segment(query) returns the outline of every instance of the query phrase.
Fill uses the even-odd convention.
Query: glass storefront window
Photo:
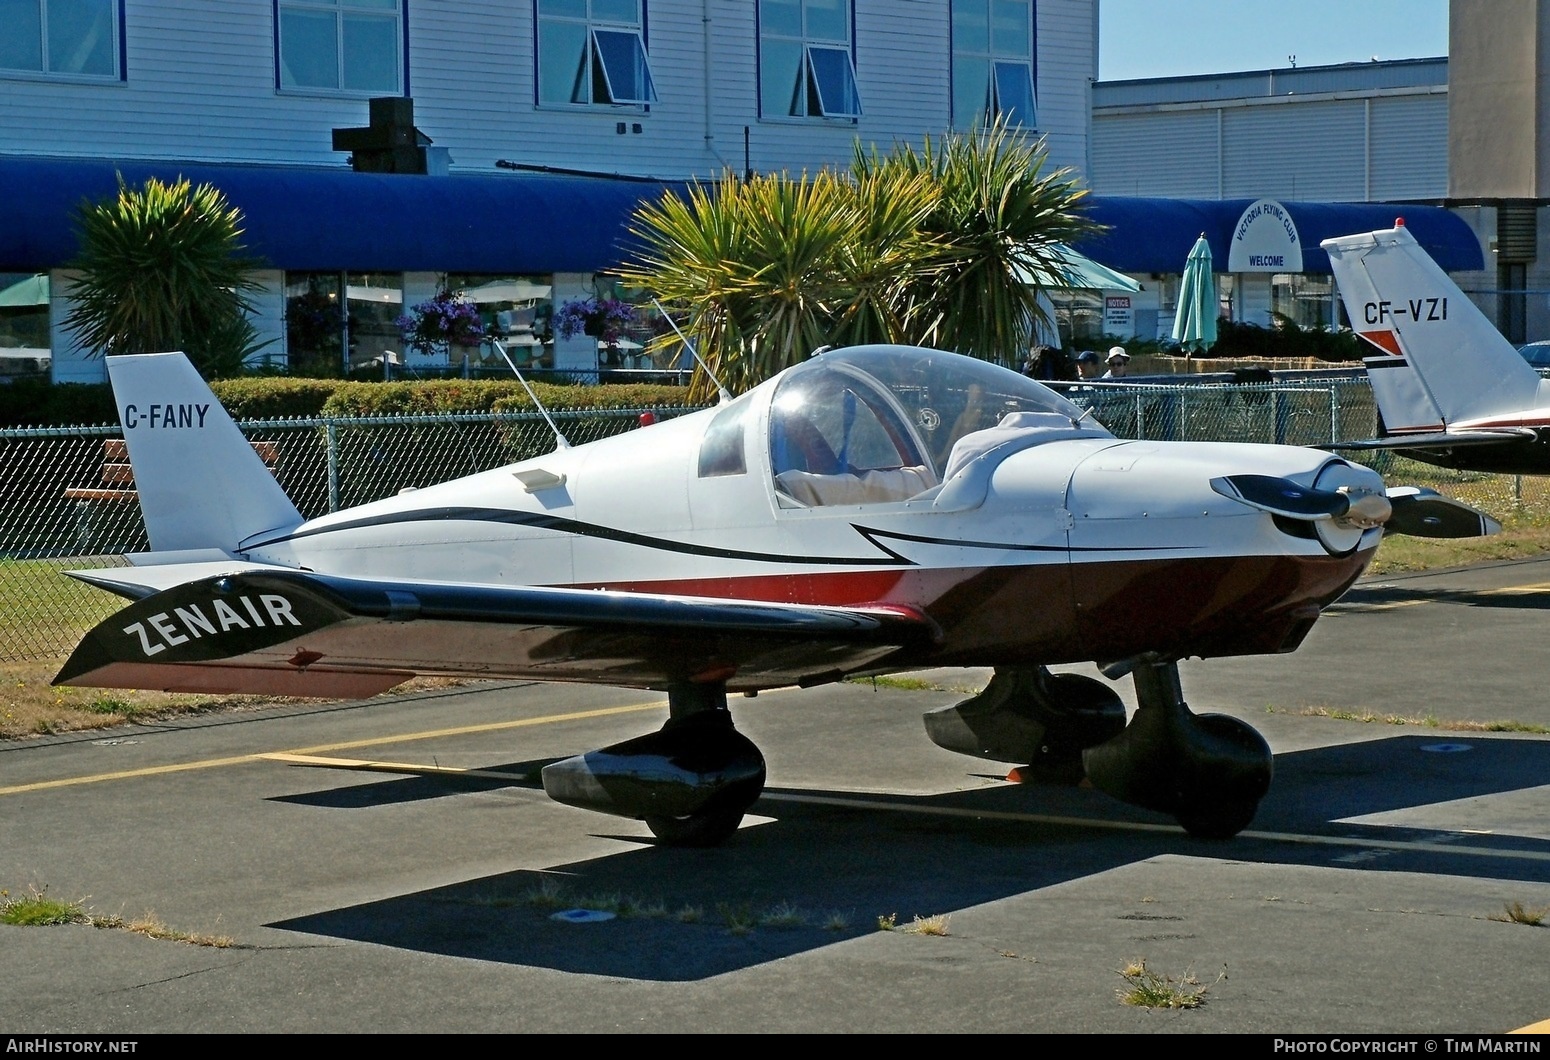
[[[401,273],[354,273],[346,276],[346,339],[349,351],[349,365],[351,369],[380,366],[385,358],[395,364],[403,364],[404,341],[396,320],[404,313]]]
[[[49,276],[45,273],[32,274],[0,272],[0,381],[22,376],[47,375],[51,366],[51,348],[49,326]]]
[[[552,297],[552,277],[543,275],[451,273],[446,278],[446,288],[477,304],[487,332],[495,334],[519,369],[553,368]],[[509,374],[509,367],[491,343],[484,343],[479,352],[479,362],[468,367],[495,374]]]
[[[626,286],[606,276],[596,276],[594,284],[599,296],[616,298],[633,306],[633,320],[623,328],[620,340],[611,349],[606,346],[600,349],[600,367],[633,368],[664,372],[693,369],[693,359],[673,332],[672,326],[654,303],[651,293],[644,288]]]
[[[290,374],[319,377],[338,377],[356,369],[380,367],[385,359],[402,365],[403,340],[396,321],[403,313],[402,276],[397,273],[381,273],[291,272],[286,274],[285,296],[286,355]]]
[[[341,276],[337,273],[287,273],[285,288],[285,316],[287,361],[290,374],[311,376],[332,377],[340,375],[344,369],[345,315],[341,302]]]
[[[1274,274],[1271,279],[1271,308],[1274,320],[1284,318],[1303,328],[1323,328],[1332,325],[1333,292],[1332,278],[1328,276],[1297,274]]]

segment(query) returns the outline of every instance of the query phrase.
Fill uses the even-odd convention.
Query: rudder
[[[234,553],[241,541],[259,533],[294,526],[304,520],[259,456],[183,353],[107,356],[106,361],[151,548],[155,551],[213,549]]]

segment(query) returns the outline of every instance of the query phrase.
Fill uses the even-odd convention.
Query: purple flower
[[[606,342],[615,342],[621,337],[623,328],[635,320],[635,307],[617,298],[589,298],[565,302],[553,316],[553,327],[561,337],[568,338],[581,334],[596,336]]]
[[[483,338],[487,329],[480,315],[478,305],[468,300],[460,293],[440,291],[431,299],[413,306],[410,313],[400,317],[396,322],[405,341],[409,346],[424,353],[443,350],[452,344],[471,345]]]

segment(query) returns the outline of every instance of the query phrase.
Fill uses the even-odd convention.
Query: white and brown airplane
[[[1354,332],[1383,352],[1364,360],[1379,410],[1381,437],[1329,446],[1338,450],[1395,450],[1420,461],[1461,470],[1513,474],[1550,474],[1550,381],[1542,378],[1415,240],[1399,220],[1395,228],[1336,238],[1320,243],[1326,251]]]
[[[1491,520],[1431,492],[1386,490],[1377,473],[1324,451],[1286,446],[1121,440],[1042,384],[977,359],[913,346],[870,346],[824,351],[721,406],[485,472],[311,519],[303,518],[182,354],[109,357],[108,365],[153,552],[130,556],[131,566],[73,574],[134,601],[87,634],[55,680],[60,684],[327,697],[365,697],[422,674],[598,683],[666,691],[670,717],[659,731],[545,766],[543,786],[559,802],[643,820],[665,842],[704,846],[729,838],[764,787],[763,755],[733,727],[726,694],[930,667],[994,667],[983,693],[925,716],[929,737],[950,750],[1024,766],[1023,775],[1081,779],[1129,802],[1173,815],[1192,834],[1226,838],[1248,825],[1272,778],[1272,754],[1255,729],[1227,715],[1193,715],[1180,693],[1178,659],[1290,652],[1366,567],[1386,530],[1454,537],[1493,532]],[[1139,706],[1132,718],[1107,682],[1046,667],[1088,661],[1135,681]]]

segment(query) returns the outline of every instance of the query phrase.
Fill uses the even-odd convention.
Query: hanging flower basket
[[[623,328],[635,320],[635,306],[618,299],[593,297],[565,302],[554,315],[553,326],[560,337],[569,338],[581,334],[600,339],[607,343],[616,343],[622,336]]]
[[[407,346],[423,354],[448,353],[452,347],[477,347],[486,334],[486,328],[480,316],[477,304],[456,293],[442,290],[431,299],[413,306],[410,313],[400,317],[396,322]]]

